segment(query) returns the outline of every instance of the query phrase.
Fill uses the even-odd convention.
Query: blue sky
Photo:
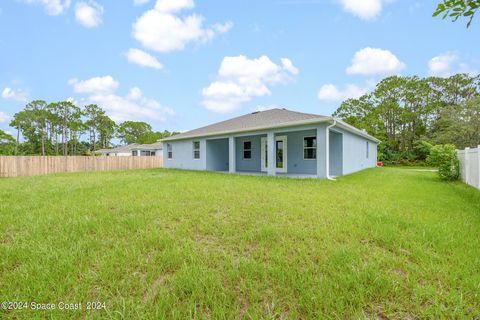
[[[69,99],[80,105],[93,102],[101,106],[118,122],[129,120],[148,121],[157,131],[163,129],[184,131],[259,109],[282,107],[298,111],[330,115],[346,97],[356,97],[369,90],[383,77],[394,74],[427,76],[432,75],[445,76],[457,72],[477,73],[480,68],[480,21],[475,20],[468,30],[464,21],[453,23],[430,17],[439,0],[264,0],[260,1],[128,0],[4,0],[0,4],[0,128],[13,132],[8,126],[9,118],[29,100],[59,101]]]

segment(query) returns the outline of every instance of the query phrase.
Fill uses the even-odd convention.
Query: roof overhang
[[[243,133],[254,132],[265,130],[286,128],[299,126],[326,123],[334,123],[334,119],[336,122],[336,126],[353,133],[359,135],[376,143],[381,142],[378,139],[361,130],[354,127],[336,118],[332,117],[323,117],[325,118],[311,119],[298,121],[294,121],[276,125],[270,126],[261,126],[242,129],[234,130],[230,130],[218,132],[203,134],[194,134],[186,136],[181,137],[171,136],[158,141],[164,142],[186,140],[197,138],[203,138]]]

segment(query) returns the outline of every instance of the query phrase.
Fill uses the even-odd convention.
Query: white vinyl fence
[[[480,146],[476,147],[478,148],[473,149],[467,148],[464,150],[458,150],[458,157],[460,161],[461,173],[461,179],[466,183],[470,185],[480,189]]]

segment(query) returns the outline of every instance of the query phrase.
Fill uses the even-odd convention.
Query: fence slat
[[[466,183],[480,189],[480,145],[475,149],[465,148],[465,150],[458,150],[458,158],[460,162],[461,176],[462,180]]]
[[[34,176],[54,173],[67,172],[99,171],[116,170],[159,168],[163,167],[163,161],[162,157],[152,156],[121,157],[91,156],[35,156],[0,156],[0,177]]]

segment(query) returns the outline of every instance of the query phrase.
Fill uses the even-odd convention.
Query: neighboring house
[[[164,144],[164,167],[197,170],[256,173],[274,175],[315,176],[319,178],[327,178],[347,174],[376,166],[377,158],[377,146],[380,141],[366,133],[335,118],[280,109],[266,110],[252,113],[166,138],[162,140]]]
[[[107,156],[156,156],[163,157],[163,146],[162,142],[157,142],[152,144],[138,144],[136,143],[128,145],[110,149],[100,149],[95,152]]]
[[[135,156],[158,156],[162,157],[163,155],[163,143],[161,142],[155,142],[157,143],[149,144],[139,144],[132,147],[132,155]]]

